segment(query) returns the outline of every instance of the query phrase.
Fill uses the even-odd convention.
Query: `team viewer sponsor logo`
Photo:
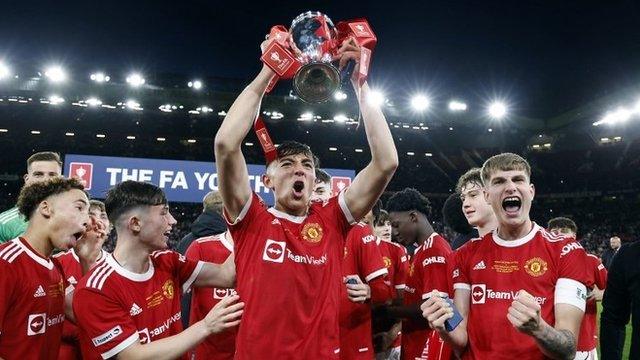
[[[286,245],[286,242],[280,242],[268,239],[265,245],[265,248],[263,254],[263,260],[271,262],[282,263],[284,262]]]
[[[226,297],[234,295],[237,293],[234,289],[230,289],[214,288],[213,291],[213,298],[216,299],[223,299]]]
[[[28,319],[27,330],[27,335],[32,336],[42,334],[44,334],[46,330],[46,313],[40,313],[38,314],[33,314],[29,315]]]
[[[488,301],[501,300],[511,301],[515,298],[518,293],[518,290],[500,291],[488,288],[487,288],[486,284],[474,284],[471,286],[472,304],[484,304]],[[543,305],[546,301],[546,297],[533,296],[538,304]]]
[[[145,328],[145,329],[138,331],[139,336],[139,340],[140,344],[146,344],[150,342],[150,337],[148,328]]]
[[[105,333],[96,337],[92,339],[93,344],[97,347],[106,343],[107,343],[121,335],[123,333],[122,326],[118,325]]]

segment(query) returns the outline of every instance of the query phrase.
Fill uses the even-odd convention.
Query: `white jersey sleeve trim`
[[[406,288],[406,284],[397,284],[396,286],[395,284],[395,289],[402,290]]]
[[[470,291],[471,289],[471,288],[470,284],[464,283],[454,283],[453,288],[456,289],[466,290]]]
[[[382,269],[377,270],[366,276],[365,279],[368,282],[380,276],[386,275],[388,274],[388,270],[386,268],[382,268]]]
[[[339,193],[338,198],[338,202],[341,209],[346,219],[350,225],[354,225],[357,223],[354,218],[350,210],[349,210],[344,197],[345,191],[343,191]]]
[[[135,333],[110,350],[106,352],[101,354],[102,358],[104,359],[108,359],[115,356],[116,355],[137,341],[139,341],[139,335],[136,331]]]
[[[427,292],[422,294],[422,299],[425,300],[429,299],[431,296],[431,292]],[[443,298],[447,298],[448,296],[448,294],[444,292],[440,291],[439,292],[439,296]],[[438,289],[433,289],[436,290]]]
[[[188,292],[190,290],[191,286],[201,271],[204,265],[204,261],[198,261],[198,262],[194,270],[189,278],[184,282],[182,286],[183,294]]]
[[[236,225],[241,221],[242,221],[248,212],[249,209],[253,200],[254,196],[252,192],[248,200],[237,217],[233,222],[229,219],[225,210],[223,213],[225,221],[231,226]]]
[[[585,285],[575,280],[566,278],[559,278],[556,283],[554,298],[554,304],[569,304],[575,306],[585,312],[586,300],[587,293]]]

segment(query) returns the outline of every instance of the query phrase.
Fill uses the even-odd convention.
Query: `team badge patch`
[[[390,268],[392,266],[392,262],[391,259],[385,256],[384,255],[383,260],[384,264],[386,268]]]
[[[541,276],[546,272],[548,268],[547,263],[542,258],[536,257],[531,259],[526,262],[524,267],[527,273],[533,277],[537,277]]]
[[[174,296],[174,288],[173,281],[171,280],[167,280],[164,284],[162,288],[163,291],[163,295],[168,299],[172,299]]]
[[[309,223],[304,226],[301,234],[304,240],[311,243],[317,243],[321,241],[323,235],[323,231],[319,224],[315,223]]]

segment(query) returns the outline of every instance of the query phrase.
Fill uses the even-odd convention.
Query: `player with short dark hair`
[[[215,156],[219,179],[219,188],[224,201],[226,215],[234,242],[238,279],[237,290],[246,303],[245,316],[251,320],[240,326],[236,344],[236,359],[284,358],[335,359],[340,355],[339,334],[339,302],[342,287],[340,261],[344,254],[344,238],[353,225],[367,214],[383,192],[398,165],[398,157],[388,125],[379,107],[365,100],[371,91],[366,83],[362,85],[356,80],[352,81],[357,94],[364,127],[370,146],[372,160],[356,177],[350,187],[325,203],[309,203],[314,184],[316,163],[308,146],[294,142],[282,143],[277,149],[263,131],[260,139],[267,152],[268,166],[262,182],[274,193],[275,207],[267,209],[249,186],[247,166],[241,149],[242,141],[253,126],[264,92],[275,73],[268,66],[263,66],[262,71],[242,92],[231,107],[215,137]],[[342,63],[352,60],[359,62],[361,51],[358,47],[346,41],[338,51]],[[263,52],[272,40],[266,40],[261,46]],[[358,73],[358,64],[353,74]]]
[[[38,152],[29,157],[27,161],[27,172],[23,178],[26,186],[35,182],[47,180],[56,177],[60,177],[62,172],[62,163],[58,154],[53,152]],[[0,243],[8,241],[22,234],[27,229],[27,219],[20,213],[17,206],[0,214]]]
[[[455,252],[452,276],[455,291],[454,304],[464,319],[453,331],[447,332],[443,323],[454,315],[450,303],[433,296],[422,305],[423,314],[431,327],[465,359],[509,358],[514,359],[571,359],[575,356],[577,336],[583,316],[586,299],[586,288],[592,281],[584,270],[587,253],[574,239],[552,234],[530,220],[529,214],[535,191],[531,178],[531,168],[525,159],[516,154],[504,153],[492,157],[485,162],[481,171],[485,200],[490,204],[498,221],[497,229],[467,243]]]
[[[407,188],[396,193],[389,198],[386,208],[390,215],[394,238],[403,245],[414,249],[411,255],[409,270],[403,294],[403,306],[392,306],[387,310],[392,315],[402,319],[402,359],[413,359],[417,358],[432,359],[448,358],[452,350],[444,344],[436,332],[431,330],[421,317],[420,306],[435,291],[441,296],[447,297],[451,295],[451,285],[448,275],[447,267],[452,253],[449,243],[443,237],[436,233],[428,219],[431,213],[431,205],[428,199],[413,188]]]
[[[89,200],[80,183],[75,179],[54,178],[50,180],[31,183],[21,189],[17,206],[21,214],[29,221],[27,229],[22,236],[0,245],[0,321],[0,359],[57,359],[60,345],[65,311],[65,294],[64,277],[55,259],[50,259],[54,248],[66,250],[74,246],[84,234],[89,224],[88,204]]]
[[[109,254],[80,281],[73,296],[73,308],[80,331],[80,341],[83,359],[92,359],[116,357],[121,359],[136,358],[185,358],[188,351],[210,335],[238,325],[243,305],[236,297],[230,297],[217,304],[202,320],[182,331],[180,305],[181,295],[192,286],[208,286],[229,287],[233,285],[235,274],[231,258],[221,266],[209,263],[192,261],[177,253],[167,249],[168,236],[176,222],[170,213],[166,197],[161,189],[151,183],[126,181],[113,187],[107,194],[105,205],[109,219],[114,225],[118,238],[114,252]]]

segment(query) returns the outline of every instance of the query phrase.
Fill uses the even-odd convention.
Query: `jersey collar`
[[[154,274],[154,266],[151,257],[149,259],[149,269],[144,273],[135,273],[130,271],[123,267],[113,258],[113,254],[108,254],[105,260],[118,274],[130,280],[138,282],[143,282],[148,280],[152,278]]]
[[[303,223],[307,217],[306,215],[304,216],[294,216],[278,210],[272,207],[267,210],[267,211],[273,215],[278,218],[285,219],[292,222],[299,224]]]
[[[53,268],[53,262],[49,259],[43,257],[36,252],[24,238],[20,237],[15,240],[15,241],[24,251],[28,256],[39,264],[50,270],[54,269]]]
[[[534,238],[536,234],[541,228],[534,222],[531,230],[528,234],[523,237],[519,239],[513,240],[507,240],[501,239],[498,235],[498,230],[493,230],[492,237],[495,243],[501,246],[506,247],[517,247],[525,244]]]

